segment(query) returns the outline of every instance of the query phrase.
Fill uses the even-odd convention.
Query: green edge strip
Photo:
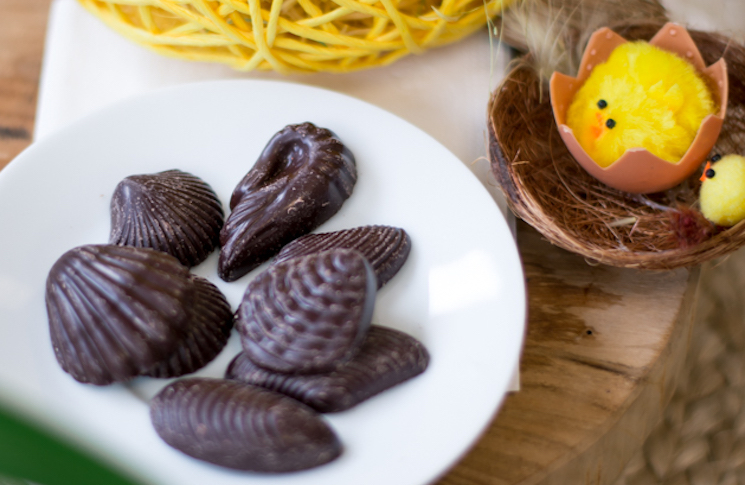
[[[138,483],[128,479],[77,449],[38,427],[0,408],[0,485],[5,477],[29,480],[40,485],[138,485]]]

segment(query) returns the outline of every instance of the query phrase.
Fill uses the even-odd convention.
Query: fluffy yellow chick
[[[718,109],[707,86],[690,63],[678,56],[641,41],[622,44],[613,51],[607,61],[596,66],[576,95],[568,111],[567,124],[573,131],[578,141],[592,159],[602,167],[608,167],[629,148],[643,148],[662,159],[675,164],[680,160],[692,142],[704,118]]]
[[[745,157],[731,154],[723,157],[711,165],[708,164],[703,176],[699,197],[702,212],[707,219],[720,226],[732,226],[745,218]],[[711,159],[716,160],[717,156]]]

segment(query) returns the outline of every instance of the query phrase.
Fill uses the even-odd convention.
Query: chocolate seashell
[[[359,252],[345,249],[336,249],[291,260],[271,266],[250,282],[237,312],[236,327],[240,334],[243,348],[251,360],[262,367],[284,373],[309,373],[330,371],[353,356],[358,350],[369,327],[373,312],[376,292],[376,278],[369,263]]]
[[[378,280],[378,289],[387,283],[399,270],[403,265],[408,257],[411,247],[411,239],[405,230],[396,227],[377,225],[371,225],[333,232],[312,234],[305,235],[291,242],[282,249],[275,259],[275,262],[281,262],[293,258],[335,248],[344,248],[357,250],[365,256],[371,264]]]
[[[223,212],[221,204],[211,187],[196,176],[179,170],[169,170],[160,173],[128,176],[116,186],[111,203],[111,230],[109,242],[113,244],[152,248],[173,255],[183,264],[190,267],[202,263],[219,244],[219,234],[223,224]]]
[[[227,344],[233,325],[233,313],[224,295],[211,283],[205,279],[194,275],[190,275],[196,288],[192,305],[192,322],[180,340],[178,346],[168,359],[147,370],[143,375],[159,378],[168,378],[177,377],[197,371],[213,360]]]
[[[288,472],[311,468],[327,463],[340,455],[342,446],[333,431],[317,413],[301,403],[283,395],[235,381],[199,378],[190,378],[177,381],[164,388],[150,403],[151,420],[155,429],[164,441],[174,448],[192,457],[229,468],[263,472]]]
[[[220,234],[221,250],[218,269],[220,277],[227,282],[236,280],[276,254],[290,241],[311,231],[333,216],[351,194],[357,178],[354,156],[330,130],[317,127],[310,123],[286,126],[269,141],[256,163],[234,190],[230,203],[231,211]]]
[[[175,355],[195,323],[204,325],[206,309],[213,310],[215,306],[226,305],[218,313],[230,312],[224,299],[216,298],[212,289],[205,290],[205,284],[189,274],[188,269],[170,255],[150,249],[111,245],[88,245],[73,249],[61,256],[51,269],[46,282],[46,302],[51,339],[56,357],[62,368],[80,382],[103,385],[126,380],[149,371]],[[213,322],[221,333],[231,323],[229,319]],[[215,352],[204,349],[204,355]]]
[[[330,373],[301,375],[291,375],[274,372],[258,367],[242,352],[233,359],[226,372],[226,378],[233,379],[279,392],[301,401],[319,412],[333,412],[344,411],[381,392],[424,372],[429,362],[429,354],[420,342],[400,331],[373,325],[356,356]]]

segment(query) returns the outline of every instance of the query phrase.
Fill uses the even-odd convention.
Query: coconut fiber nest
[[[639,195],[622,192],[604,185],[585,172],[570,154],[560,137],[551,108],[547,82],[539,77],[529,60],[524,60],[513,69],[493,94],[489,106],[489,130],[491,167],[512,211],[556,245],[584,256],[589,260],[620,267],[651,269],[668,269],[691,266],[729,253],[745,244],[745,220],[730,228],[716,226],[705,220],[698,207],[699,178],[704,167],[678,186],[662,193]],[[729,86],[728,111],[721,133],[711,154],[745,154],[745,48],[720,34],[689,31],[708,66],[722,57],[727,61]],[[610,26],[614,31],[627,39],[649,40],[661,27],[662,23]]]

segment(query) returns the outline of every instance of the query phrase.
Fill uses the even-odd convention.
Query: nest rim
[[[526,60],[517,64],[491,95],[488,106],[489,157],[492,171],[512,212],[534,228],[555,245],[583,256],[588,260],[616,267],[663,270],[694,266],[732,252],[745,244],[745,220],[729,228],[713,228],[711,234],[693,244],[685,244],[670,248],[671,229],[665,230],[670,219],[680,207],[678,197],[695,207],[698,189],[695,176],[681,184],[673,196],[662,196],[666,204],[659,204],[613,189],[594,179],[581,169],[562,142],[550,110],[549,91]],[[730,112],[713,152],[745,154],[745,82],[736,78],[745,76],[745,48],[723,35],[692,30],[691,34],[709,65],[712,58],[724,57],[731,69],[728,75],[730,84],[735,83],[728,100]],[[663,24],[656,22],[612,26],[613,30],[626,38],[648,40]],[[640,218],[633,215],[642,212],[650,224],[648,241],[641,247],[628,243]],[[626,241],[613,227],[624,219],[624,207],[629,209],[625,216],[628,220],[637,217]],[[579,220],[592,222],[595,226],[588,230],[581,227]],[[572,204],[572,215],[564,214],[562,204]],[[590,192],[596,199],[582,200]],[[608,206],[612,207],[614,216],[608,217]],[[547,186],[545,180],[553,181],[553,186]],[[547,107],[550,120],[545,119]]]

